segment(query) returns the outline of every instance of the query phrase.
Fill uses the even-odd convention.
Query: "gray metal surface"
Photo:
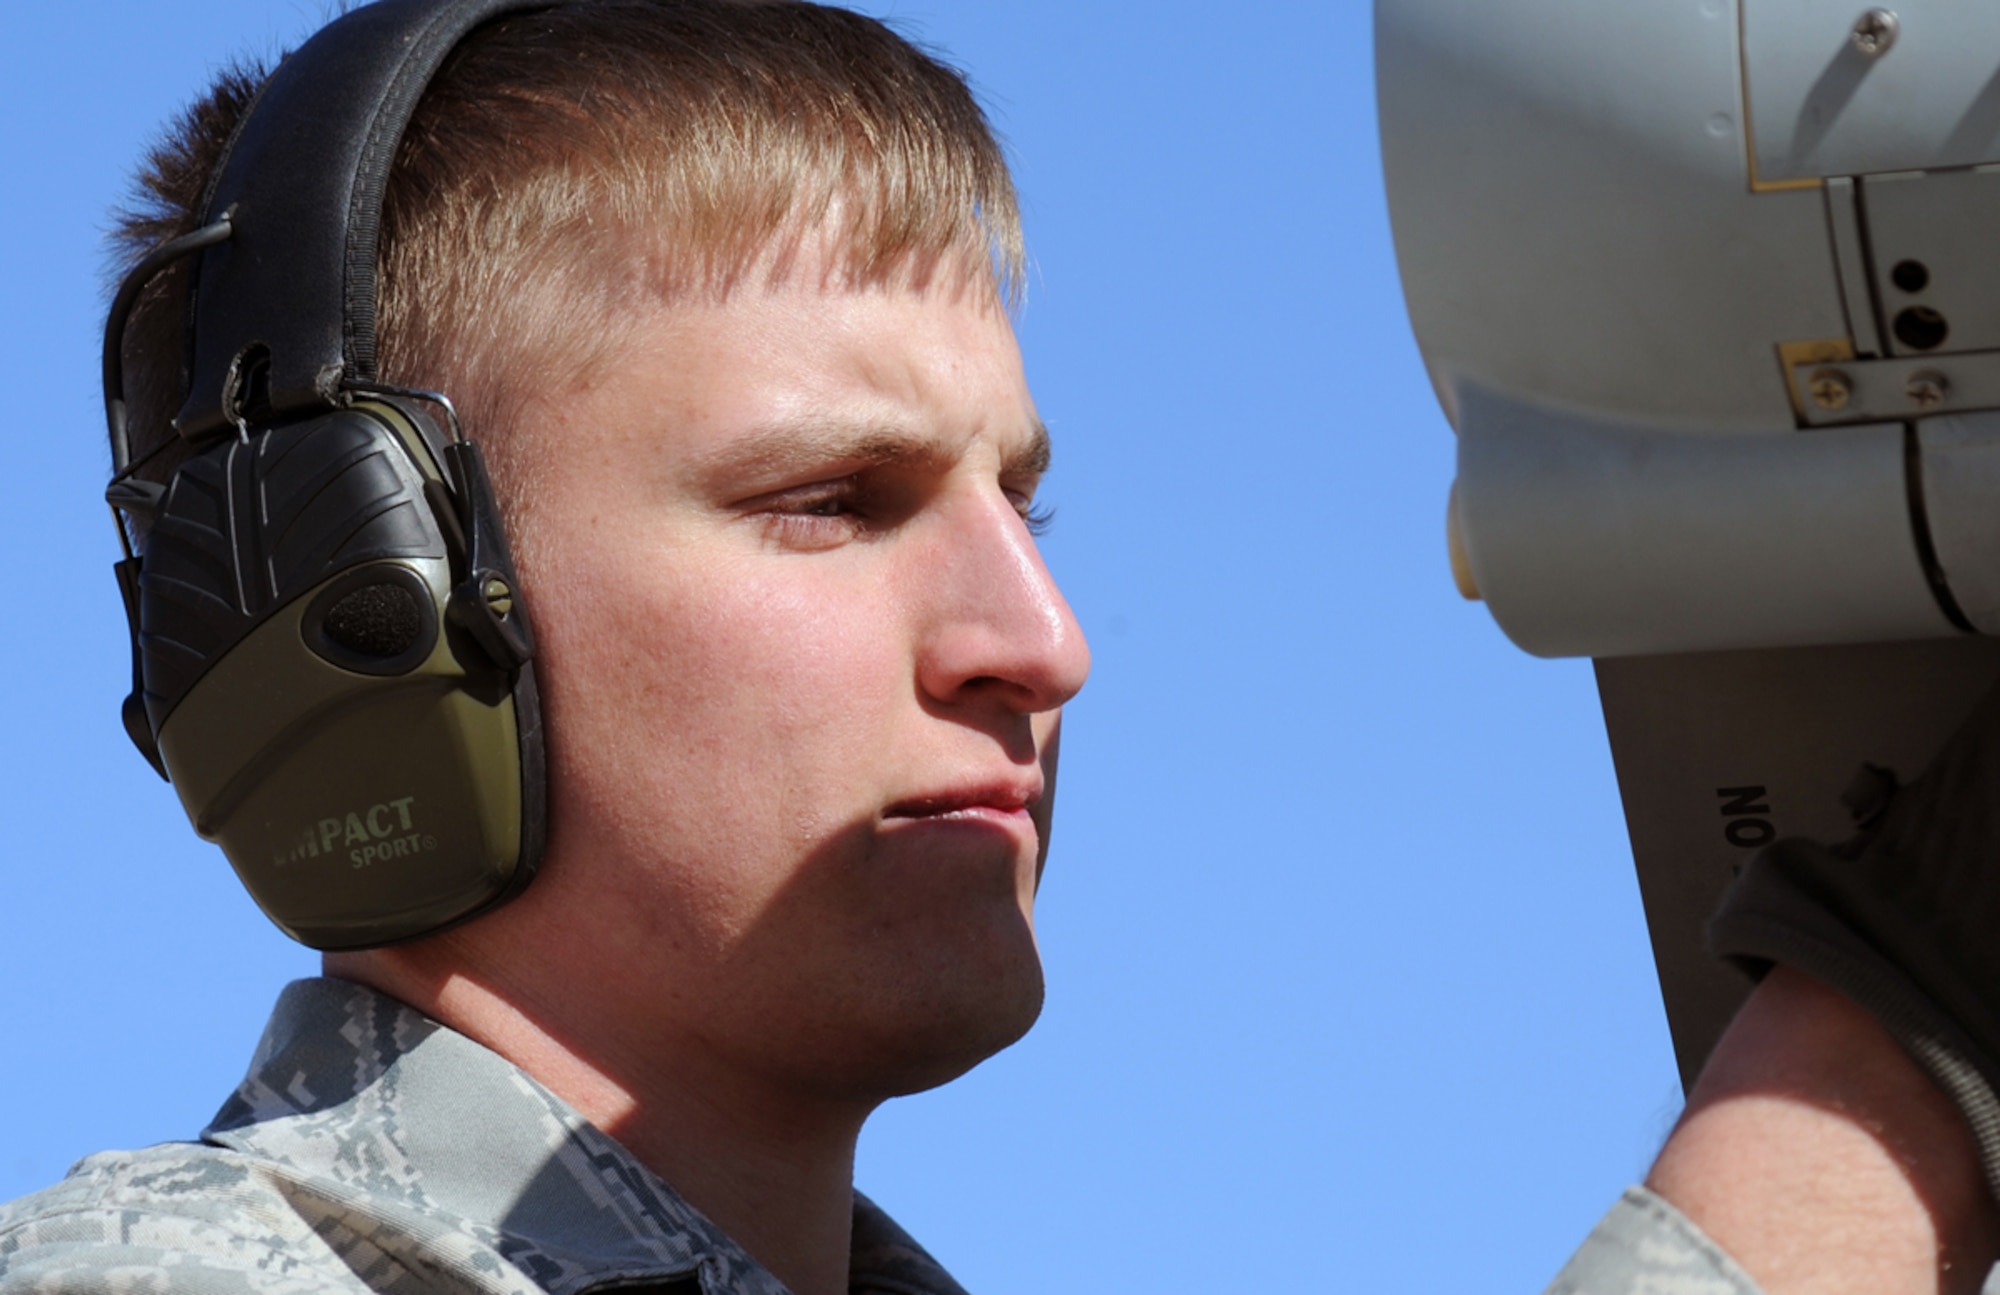
[[[1822,188],[1834,250],[1836,271],[1853,349],[1860,354],[1883,355],[1882,322],[1878,316],[1856,181],[1851,177],[1829,177]]]
[[[1607,6],[1588,0],[1385,0],[1378,8],[1377,43],[1385,172],[1410,315],[1442,402],[1461,435],[1457,517],[1478,590],[1512,640],[1536,654],[1601,656],[1932,637],[1952,632],[1925,577],[1911,523],[1898,428],[1807,438],[1791,359],[1815,366],[1878,340],[1862,209],[1852,188],[1753,191],[1741,112],[1737,10],[1721,0],[1666,6]],[[1891,402],[1865,392],[1867,409],[1891,403],[1890,420],[1908,416],[1900,370]]]
[[[1410,317],[1448,414],[1457,422],[1456,387],[1465,381],[1580,411],[1688,431],[1765,433],[1792,427],[1794,415],[1773,348],[1780,341],[1848,336],[1824,206],[1817,190],[1754,194],[1748,187],[1734,6],[1718,0],[1641,5],[1586,0],[1379,0],[1376,15],[1378,93],[1385,179]]]
[[[1551,410],[1462,386],[1457,497],[1473,576],[1500,625],[1519,646],[1541,655],[1624,655],[1946,636],[1954,632],[1929,587],[1913,536],[1904,481],[1904,433],[1900,424],[1764,436],[1696,436],[1664,432]]]
[[[1983,634],[2000,634],[2000,573],[1995,570],[1993,557],[2000,552],[2000,509],[1993,505],[2000,496],[2000,413],[1990,412],[1924,420],[1917,427],[1929,529],[1940,567],[1963,614]]]
[[[1849,0],[1743,0],[1742,23],[1750,114],[1758,179],[1762,183],[1985,163],[2000,160],[2000,7],[1971,0],[1897,0],[1885,7],[1895,14],[1898,28],[1892,45],[1871,59],[1850,36],[1865,6]]]

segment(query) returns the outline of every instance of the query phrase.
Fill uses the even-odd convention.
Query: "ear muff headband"
[[[378,0],[329,24],[277,67],[239,127],[216,174],[202,223],[229,212],[233,233],[227,243],[202,254],[192,307],[191,390],[176,422],[183,436],[196,439],[226,430],[246,399],[254,399],[276,417],[329,407],[346,383],[376,378],[377,253],[384,192],[399,142],[424,89],[453,48],[478,26],[502,15],[551,8],[550,0]],[[248,363],[262,351],[270,357],[261,393],[245,391]]]
[[[376,264],[383,194],[399,141],[424,89],[452,49],[477,26],[501,15],[552,7],[548,0],[380,0],[334,21],[279,65],[240,124],[217,169],[200,229],[155,251],[122,284],[106,327],[105,394],[116,472],[106,500],[146,524],[144,552],[117,565],[133,633],[135,689],[124,710],[127,732],[175,787],[198,833],[218,842],[259,905],[285,932],[319,949],[361,948],[414,938],[459,923],[520,893],[537,870],[545,832],[545,777],[532,634],[484,466],[442,394],[388,388],[375,381]],[[198,254],[190,305],[189,394],[174,425],[192,452],[165,487],[132,476],[119,362],[126,320],[146,282],[172,259]],[[440,432],[425,406],[443,408],[450,434]]]

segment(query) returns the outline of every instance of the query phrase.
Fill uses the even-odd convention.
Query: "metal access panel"
[[[1873,8],[1845,0],[1742,0],[1742,30],[1748,106],[1758,183],[1768,185],[1883,172],[1969,166],[2000,161],[2000,7],[1980,0],[1900,0]]]
[[[2000,351],[2000,255],[1996,255],[1996,235],[2000,235],[2000,168],[1931,173],[1908,173],[1863,177],[1859,182],[1878,300],[1882,306],[1888,352],[1899,357]]]

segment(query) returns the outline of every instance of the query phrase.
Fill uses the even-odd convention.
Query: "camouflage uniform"
[[[1601,1221],[1549,1287],[1545,1295],[1758,1295],[1758,1288],[1734,1261],[1669,1203],[1641,1186],[1629,1190]]]
[[[323,978],[287,987],[243,1083],[197,1142],[88,1156],[60,1184],[0,1208],[0,1293],[182,1291],[205,1295],[438,1291],[485,1295],[575,1295],[617,1289],[623,1295],[786,1295],[779,1282],[614,1141],[501,1057],[393,1000],[357,985]],[[1664,1201],[1635,1188],[1610,1212],[1551,1286],[1549,1295],[1756,1295],[1755,1287],[1730,1260]],[[857,1195],[851,1282],[855,1295],[965,1295],[961,1288],[878,1208]]]
[[[0,1208],[0,1295],[34,1292],[187,1292],[241,1295],[381,1291],[578,1295],[613,1288],[631,1295],[786,1295],[783,1285],[608,1136],[501,1057],[393,1000],[357,985],[324,979],[297,982],[285,989],[245,1080],[198,1142],[89,1156],[58,1185]],[[872,1295],[965,1295],[961,1288],[878,1208],[856,1196],[851,1290]]]

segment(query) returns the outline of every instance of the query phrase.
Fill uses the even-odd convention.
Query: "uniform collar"
[[[709,1295],[786,1295],[786,1287],[621,1146],[506,1059],[393,999],[351,982],[316,978],[292,983],[282,994],[244,1081],[202,1135],[204,1141],[274,1165],[290,1190],[328,1197],[354,1217],[379,1223],[384,1237],[408,1238],[436,1254],[497,1252],[551,1295],[577,1295],[592,1288],[670,1282],[698,1276]],[[889,1295],[965,1295],[961,1288],[878,1208],[857,1193],[851,1290]]]

